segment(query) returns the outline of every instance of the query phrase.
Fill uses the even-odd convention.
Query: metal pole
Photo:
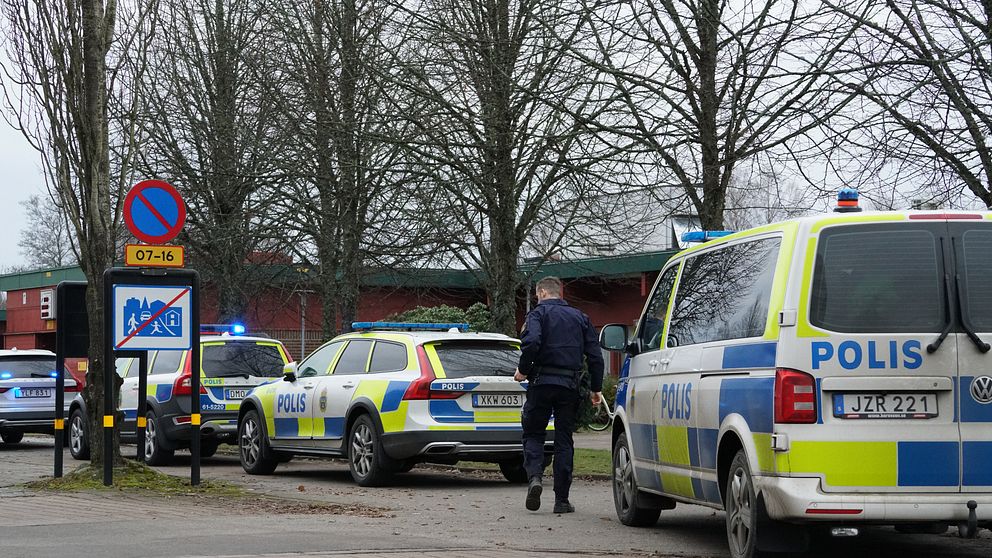
[[[114,415],[117,408],[115,404],[113,384],[116,373],[116,367],[113,344],[114,331],[113,314],[113,269],[107,269],[104,274],[104,364],[104,372],[103,431],[103,484],[111,487],[113,480],[113,445]]]
[[[139,378],[136,425],[137,429],[136,433],[137,455],[138,462],[144,462],[145,458],[145,435],[147,423],[147,377],[148,351],[140,351],[138,355]]]
[[[299,357],[301,360],[306,356],[305,347],[305,330],[306,302],[306,291],[300,291],[301,303],[301,316],[300,333],[301,335],[300,346],[301,344]]]
[[[200,484],[200,425],[201,421],[200,380],[201,369],[200,354],[200,342],[199,275],[194,270],[191,283],[191,359],[191,419],[190,424],[191,432],[191,485],[196,486]]]

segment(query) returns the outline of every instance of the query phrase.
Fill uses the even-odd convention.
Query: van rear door
[[[956,264],[955,284],[959,288],[962,332],[958,334],[958,355],[960,374],[958,393],[960,411],[962,486],[964,492],[992,492],[992,353],[988,348],[992,338],[992,220],[987,219],[951,222],[949,226],[954,244]]]
[[[956,418],[957,336],[954,332],[953,284],[951,242],[946,221],[897,221],[813,225],[810,245],[816,252],[807,254],[795,345],[782,350],[778,366],[809,373],[815,378],[818,397],[816,424],[775,425],[790,434],[789,470],[794,474],[822,475],[825,492],[958,492],[960,485],[960,435]]]

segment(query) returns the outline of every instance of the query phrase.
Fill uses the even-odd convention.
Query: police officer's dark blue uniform
[[[529,380],[527,399],[521,418],[523,432],[524,466],[530,480],[525,507],[533,511],[540,508],[541,481],[544,465],[544,445],[547,426],[553,412],[555,422],[555,443],[553,472],[556,501],[554,513],[567,513],[575,510],[568,500],[573,468],[573,435],[579,403],[579,379],[584,357],[590,371],[592,399],[597,405],[601,397],[604,363],[597,335],[586,315],[560,298],[561,281],[549,276],[537,283],[538,306],[528,314],[522,339],[520,361],[516,377],[518,381]]]

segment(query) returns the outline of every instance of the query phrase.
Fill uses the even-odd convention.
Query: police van
[[[633,332],[624,325],[610,324],[600,332],[603,348],[627,353],[618,386],[613,434],[614,498],[617,515],[625,525],[654,525],[661,511],[683,501],[725,510],[728,542],[734,558],[750,557],[763,550],[803,550],[810,525],[820,525],[836,536],[855,536],[862,524],[896,525],[901,531],[942,532],[954,524],[964,537],[992,524],[992,270],[992,212],[903,212],[833,213],[787,221],[703,242],[675,255],[664,265]]]

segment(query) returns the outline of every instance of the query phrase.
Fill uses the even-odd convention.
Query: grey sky
[[[21,134],[0,120],[0,167],[3,177],[0,183],[0,193],[3,201],[0,205],[0,220],[3,239],[0,243],[0,267],[25,264],[25,258],[21,255],[17,244],[21,231],[28,221],[20,202],[35,194],[47,194],[38,153],[34,151]]]

